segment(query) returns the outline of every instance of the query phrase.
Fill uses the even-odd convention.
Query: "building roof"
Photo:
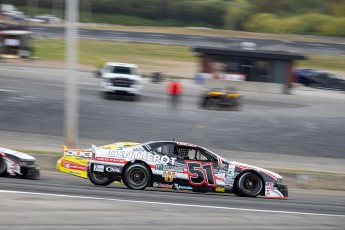
[[[306,58],[307,57],[301,54],[293,53],[283,51],[279,51],[257,50],[250,50],[222,48],[215,47],[197,46],[199,47],[194,47],[194,51],[198,53],[205,54],[207,54],[219,56],[234,56],[241,57],[262,58],[270,59],[287,60],[305,60]]]

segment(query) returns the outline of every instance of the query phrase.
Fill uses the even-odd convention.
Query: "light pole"
[[[66,23],[65,42],[66,46],[65,53],[66,72],[65,77],[65,83],[64,106],[64,141],[65,145],[71,148],[75,148],[77,143],[79,127],[79,99],[78,74],[77,70],[78,62],[78,30],[77,25],[79,17],[79,0],[66,0]]]

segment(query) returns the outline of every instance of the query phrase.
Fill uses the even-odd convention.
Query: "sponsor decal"
[[[172,189],[173,188],[173,184],[166,184],[155,182],[153,184],[154,189],[155,188],[161,188]]]
[[[164,180],[167,182],[172,182],[175,176],[175,172],[170,172],[164,171],[162,175],[163,178],[164,176]]]
[[[110,162],[115,163],[124,163],[127,162],[123,159],[106,158],[104,157],[96,157],[95,160],[98,161]]]
[[[215,190],[217,192],[225,192],[225,188],[223,187],[216,187]]]
[[[125,159],[129,161],[134,160],[139,160],[155,162],[159,162],[165,164],[170,163],[174,166],[176,158],[171,158],[165,155],[154,154],[146,152],[145,151],[142,147],[134,147],[136,148],[115,149],[99,149],[97,150],[97,154],[98,156],[102,155],[107,157],[95,157],[98,158],[102,161],[112,162],[110,158],[120,158]]]
[[[64,161],[64,159],[62,162],[62,166],[68,169],[69,169],[75,170],[86,171],[86,166],[77,164],[72,162]]]
[[[272,182],[266,182],[265,185],[265,197],[271,198],[275,198],[284,197],[284,196],[275,186],[274,188],[274,183]]]
[[[228,176],[224,179],[224,181],[225,185],[229,185],[232,186],[234,181],[234,177]]]
[[[90,151],[74,150],[69,150],[65,152],[65,155],[68,156],[74,156],[84,158],[91,158],[92,153]]]
[[[180,190],[193,190],[193,187],[189,186],[183,186],[175,183],[174,186],[175,189]]]
[[[277,189],[274,187],[274,183],[272,182],[266,182],[265,184],[266,194],[269,194],[271,190],[272,191]]]
[[[106,172],[113,173],[120,173],[120,169],[118,167],[114,167],[108,166],[107,168],[106,166],[106,170],[105,168]]]
[[[93,171],[98,172],[104,172],[104,165],[99,165],[95,164],[94,167]]]
[[[156,164],[155,169],[161,171],[179,172],[183,173],[185,168],[184,166],[164,165],[160,164]]]
[[[228,168],[228,173],[227,171],[228,176],[233,177],[234,177],[235,173],[235,170],[236,166],[234,165],[229,165]]]

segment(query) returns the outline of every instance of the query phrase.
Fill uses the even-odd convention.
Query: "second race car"
[[[95,185],[107,186],[115,181],[122,181],[128,188],[138,190],[145,189],[147,186],[164,189],[187,190],[198,192],[221,192],[232,193],[239,196],[251,197],[262,196],[268,198],[288,198],[288,192],[287,185],[282,184],[282,177],[278,174],[268,170],[249,165],[227,160],[222,157],[203,147],[196,145],[187,143],[171,141],[158,141],[116,148],[99,148],[93,146],[92,154],[87,166],[88,179]]]
[[[24,153],[9,149],[0,147],[0,176],[15,176],[33,179],[38,179],[40,176],[40,170],[39,166],[36,165],[36,159],[30,155]]]

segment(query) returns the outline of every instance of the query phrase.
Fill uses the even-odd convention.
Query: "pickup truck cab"
[[[99,73],[100,77],[100,87],[103,98],[108,99],[110,98],[111,94],[124,95],[128,95],[132,96],[133,100],[137,99],[141,95],[142,85],[142,77],[139,69],[137,65],[125,63],[107,62],[104,67]]]

